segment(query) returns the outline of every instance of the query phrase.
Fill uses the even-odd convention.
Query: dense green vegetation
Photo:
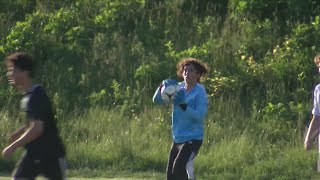
[[[98,176],[107,176],[145,172],[153,172],[157,173],[165,171],[167,153],[170,145],[170,116],[168,107],[159,107],[151,104],[151,98],[156,87],[165,78],[175,78],[175,64],[183,57],[193,57],[201,59],[210,66],[210,73],[204,83],[210,97],[210,107],[206,123],[206,138],[196,163],[196,170],[199,177],[205,179],[310,179],[315,172],[314,165],[317,158],[316,151],[306,152],[302,149],[303,133],[305,126],[309,120],[313,88],[318,81],[317,70],[313,63],[313,58],[320,49],[320,2],[315,0],[293,0],[289,1],[277,0],[174,0],[64,0],[49,1],[27,0],[0,0],[0,59],[14,51],[27,51],[37,60],[36,81],[44,86],[52,98],[62,136],[68,145],[69,175]],[[20,125],[21,121],[17,109],[18,99],[17,92],[6,84],[5,68],[2,63],[0,70],[3,75],[0,79],[0,148],[5,146],[7,133]],[[0,160],[0,171],[7,172],[11,170],[19,153],[12,160]],[[157,175],[162,180],[165,175]]]

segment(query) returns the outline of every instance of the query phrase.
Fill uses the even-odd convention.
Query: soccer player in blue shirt
[[[181,60],[177,65],[177,75],[185,80],[182,82],[178,83],[174,80],[165,79],[157,89],[153,97],[153,102],[156,104],[165,104],[161,96],[161,88],[164,86],[177,84],[178,89],[173,98],[172,125],[172,132],[173,142],[169,156],[167,167],[167,180],[182,180],[195,179],[193,165],[193,161],[199,150],[203,140],[204,128],[204,122],[208,107],[208,100],[206,91],[203,85],[199,83],[201,78],[202,77],[207,74],[208,70],[207,65],[196,59],[192,58],[187,58]]]

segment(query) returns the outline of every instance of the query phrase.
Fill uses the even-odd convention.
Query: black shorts
[[[17,166],[13,174],[13,177],[18,178],[23,178],[33,180],[39,175],[41,175],[51,180],[61,180],[65,179],[66,163],[65,159],[63,157],[61,158],[47,158],[43,160],[39,159],[33,158],[25,154],[20,161]]]

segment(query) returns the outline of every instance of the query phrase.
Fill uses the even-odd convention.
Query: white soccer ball
[[[161,96],[165,103],[167,103],[167,104],[172,102],[172,99],[175,94],[177,91],[177,86],[175,85],[171,85],[169,86],[163,86],[161,89]]]

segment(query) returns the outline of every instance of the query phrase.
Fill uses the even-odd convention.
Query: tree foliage
[[[143,104],[150,104],[150,97],[161,80],[168,78],[177,78],[175,74],[175,64],[183,57],[196,57],[209,64],[211,71],[204,83],[213,101],[218,97],[227,98],[240,98],[244,109],[251,111],[256,108],[268,107],[268,103],[308,103],[311,96],[310,90],[314,85],[316,78],[312,61],[313,57],[319,50],[319,2],[314,0],[302,1],[285,1],[281,0],[263,1],[242,0],[214,1],[194,0],[190,1],[142,0],[110,0],[88,1],[83,0],[57,1],[28,1],[15,0],[8,2],[0,1],[1,32],[0,58],[14,51],[28,51],[37,61],[38,80],[48,88],[51,94],[69,100],[58,105],[71,108],[76,106],[85,107],[97,105],[127,107],[122,109],[138,108]],[[7,90],[2,89],[0,94],[1,98],[8,99]],[[132,103],[135,107],[127,105]]]

